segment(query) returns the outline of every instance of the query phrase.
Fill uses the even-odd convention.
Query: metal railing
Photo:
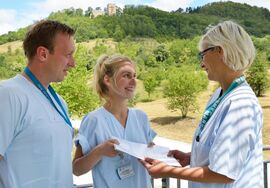
[[[264,188],[268,188],[268,165],[270,162],[270,160],[264,160],[263,164],[264,172]],[[270,145],[264,145],[263,147],[263,151],[269,151],[270,149]]]
[[[264,175],[264,188],[268,188],[268,165],[270,162],[270,160],[265,160],[263,161]],[[161,180],[162,184],[162,188],[170,188],[170,178],[162,178]],[[82,185],[77,185],[77,188],[89,188],[93,187],[93,184],[86,184]],[[263,151],[269,151],[270,149],[270,145],[264,145],[263,147]],[[181,188],[181,180],[179,179],[177,179],[177,188]],[[151,179],[152,187],[154,188],[155,184],[154,186],[154,179]]]

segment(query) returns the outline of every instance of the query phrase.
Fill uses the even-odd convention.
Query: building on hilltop
[[[115,4],[111,3],[110,2],[107,6],[107,13],[109,16],[116,15],[116,10],[117,8]]]
[[[94,8],[96,9],[91,10],[91,13],[88,15],[92,18],[94,18],[101,15],[107,15],[109,16],[118,15],[122,13],[122,9],[121,8],[116,6],[115,4],[111,3],[107,4],[107,7],[103,10],[99,7]]]

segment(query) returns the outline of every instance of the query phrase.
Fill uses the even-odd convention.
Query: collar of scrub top
[[[60,111],[55,104],[50,96],[47,91],[40,82],[30,70],[28,67],[25,67],[24,71],[34,84],[43,94],[50,102],[52,105],[65,121],[68,125],[69,127],[73,129],[72,126],[72,124],[69,118],[69,117],[64,109],[64,108],[59,98],[53,88],[49,85],[48,89],[51,94],[57,103],[60,107],[63,113],[60,112]]]
[[[230,86],[222,96],[220,97],[207,107],[203,115],[203,116],[196,133],[196,141],[198,142],[200,141],[200,137],[203,130],[206,124],[211,117],[214,112],[224,97],[234,89],[240,85],[245,81],[245,77],[243,75],[238,78],[234,80]]]

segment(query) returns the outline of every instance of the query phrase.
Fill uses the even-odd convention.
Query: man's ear
[[[46,48],[42,46],[39,46],[36,51],[37,56],[41,61],[45,61],[47,59],[49,52],[50,51]]]

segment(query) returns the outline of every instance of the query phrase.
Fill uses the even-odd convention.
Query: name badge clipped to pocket
[[[121,180],[135,175],[133,168],[130,164],[128,165],[127,165],[117,168],[117,173],[119,177]]]

